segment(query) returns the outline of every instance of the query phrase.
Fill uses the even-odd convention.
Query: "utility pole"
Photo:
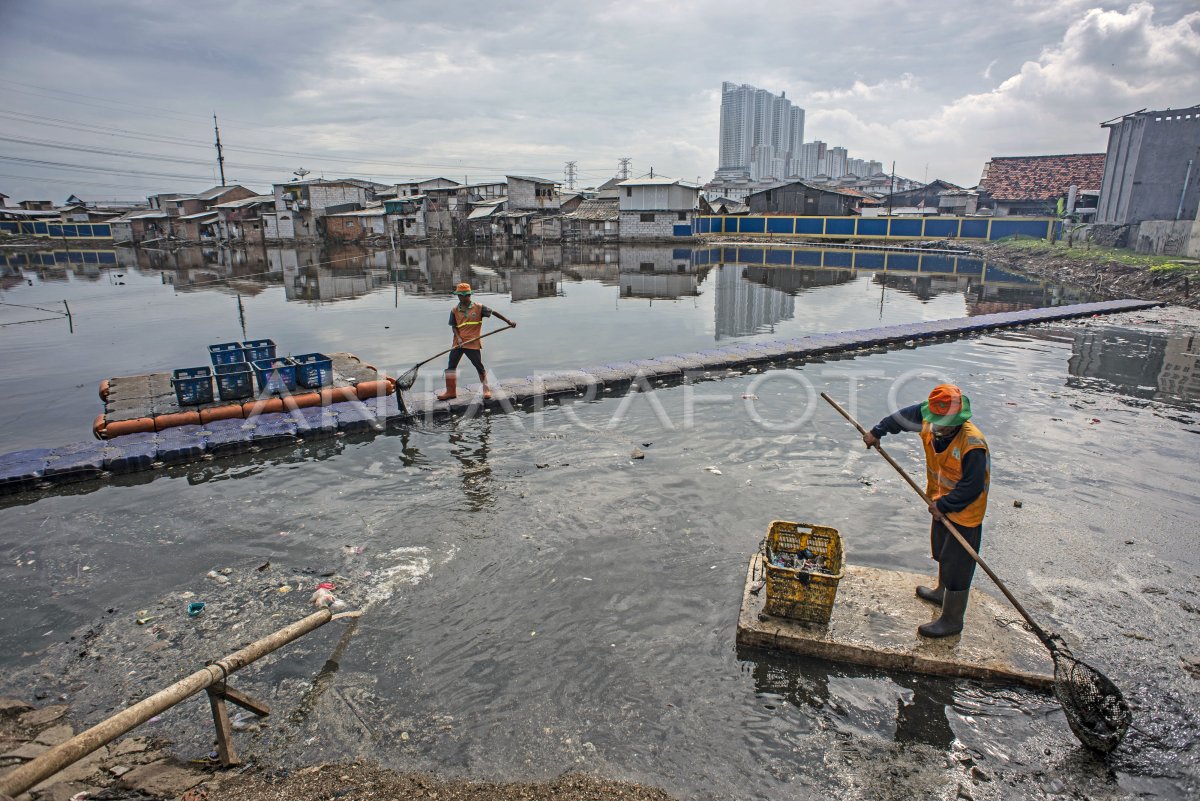
[[[650,169],[649,177],[652,179],[654,178],[654,169],[652,166]]]
[[[627,157],[623,157],[619,159],[619,165],[617,177],[621,180],[627,180],[630,178],[631,162],[631,158]]]
[[[574,191],[577,177],[577,161],[569,161],[565,163],[565,175],[568,191]]]
[[[215,143],[217,154],[217,159],[220,176],[220,185],[225,187],[224,159],[217,121],[217,117],[214,111],[213,117],[214,121]]]
[[[895,187],[895,161],[893,161],[891,173],[889,194],[888,201],[888,216],[891,217],[893,212],[893,198]]]

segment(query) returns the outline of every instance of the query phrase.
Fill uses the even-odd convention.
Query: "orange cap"
[[[970,419],[972,415],[970,400],[963,395],[959,387],[951,384],[943,384],[935,387],[922,405],[922,416],[925,421],[941,426],[957,426]]]
[[[465,282],[462,282],[456,285],[455,294],[472,294],[472,289],[469,283]]]

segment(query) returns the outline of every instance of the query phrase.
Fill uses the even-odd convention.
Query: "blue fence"
[[[694,260],[697,265],[731,264],[753,266],[875,271],[936,276],[973,276],[986,283],[1037,284],[1033,279],[992,266],[977,258],[933,253],[901,253],[878,250],[865,250],[739,246],[716,246],[694,249]]]
[[[0,233],[14,235],[53,238],[82,239],[112,239],[111,226],[107,223],[64,223],[53,221],[38,220],[36,221],[0,221]]]
[[[116,251],[110,250],[57,250],[55,251],[40,251],[36,253],[18,253],[0,254],[0,266],[14,268],[32,268],[71,265],[114,265],[118,263]]]
[[[1051,218],[1013,217],[860,217],[856,216],[808,217],[746,215],[742,216],[704,216],[693,218],[692,235],[733,235],[753,237],[792,237],[846,239],[958,239],[992,241],[1015,236],[1042,239],[1057,237],[1062,222]]]

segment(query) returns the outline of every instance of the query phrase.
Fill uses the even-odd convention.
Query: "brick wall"
[[[686,224],[690,220],[680,220],[677,212],[661,212],[621,212],[619,216],[619,236],[621,240],[644,239],[676,239],[673,226]],[[653,222],[642,220],[643,215],[655,217]]]

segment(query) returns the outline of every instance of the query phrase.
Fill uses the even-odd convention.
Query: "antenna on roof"
[[[303,180],[311,172],[302,167],[292,172],[297,176],[299,180]]]

